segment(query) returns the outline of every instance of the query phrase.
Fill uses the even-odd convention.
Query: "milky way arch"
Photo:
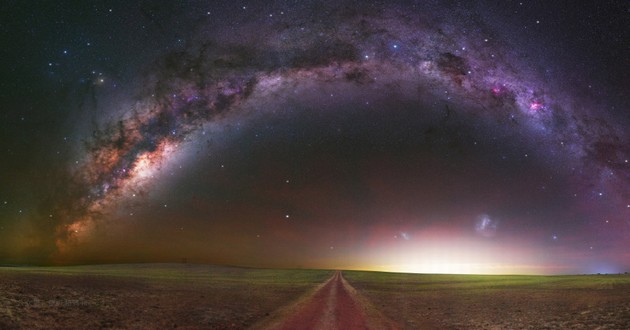
[[[614,203],[621,205],[629,198],[622,188],[628,181],[628,150],[626,136],[611,120],[597,113],[598,103],[574,94],[562,77],[547,78],[536,63],[519,54],[509,43],[494,36],[492,30],[470,14],[436,8],[430,13],[405,7],[389,6],[359,10],[341,6],[320,9],[312,16],[286,12],[285,20],[270,22],[259,19],[224,28],[204,29],[203,22],[187,41],[187,46],[167,53],[145,68],[129,109],[113,109],[120,117],[99,125],[85,141],[84,156],[80,164],[70,165],[72,193],[61,193],[53,215],[57,221],[57,248],[60,255],[79,242],[97,225],[107,223],[106,211],[132,194],[140,194],[160,172],[160,166],[177,152],[178,148],[208,123],[251,119],[242,104],[271,102],[294,90],[341,83],[372,90],[398,89],[403,93],[416,89],[438,100],[457,105],[448,111],[477,111],[479,116],[538,144],[550,166],[571,168],[577,180],[587,181],[594,191],[603,191],[618,196]]]

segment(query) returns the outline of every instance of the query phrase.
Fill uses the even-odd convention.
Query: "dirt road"
[[[371,307],[367,301],[358,295],[355,289],[351,287],[343,277],[341,272],[337,271],[334,275],[319,288],[313,295],[284,312],[284,316],[270,325],[263,326],[260,328],[285,330],[292,329],[396,329],[396,325]]]

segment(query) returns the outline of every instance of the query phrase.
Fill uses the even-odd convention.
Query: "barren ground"
[[[270,270],[178,264],[149,264],[145,265],[116,265],[46,268],[0,268],[0,329],[158,329],[174,328],[197,329],[239,329],[252,327],[266,329],[312,328],[329,329],[551,329],[630,329],[630,275],[574,276],[497,276],[400,274],[371,272],[292,270]]]
[[[404,329],[432,328],[439,329],[630,329],[630,275],[522,276],[429,275],[358,272],[344,272],[346,279],[386,316],[395,321]]]
[[[48,268],[0,268],[0,329],[129,329],[171,329],[176,328],[199,329],[240,329],[248,327],[290,302],[295,300],[331,276],[332,271],[267,270],[189,265],[124,265]]]

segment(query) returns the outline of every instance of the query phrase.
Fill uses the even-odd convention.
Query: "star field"
[[[179,3],[45,4],[2,4],[0,29],[2,44],[2,105],[0,212],[0,263],[59,264],[188,260],[195,262],[266,267],[312,267],[460,273],[570,273],[623,272],[629,269],[630,216],[629,77],[630,4],[613,0],[581,5],[535,1],[506,1],[499,4],[483,1],[318,2],[190,2]]]

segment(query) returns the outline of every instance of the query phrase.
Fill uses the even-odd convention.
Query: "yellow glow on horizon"
[[[543,275],[550,274],[550,270],[546,267],[542,267],[534,265],[500,264],[464,263],[447,263],[433,263],[409,265],[368,265],[356,268],[356,270],[375,271],[399,273],[434,274],[467,274],[490,275]]]
[[[547,274],[560,273],[564,270],[560,267],[548,266],[538,250],[522,246],[515,242],[503,242],[477,237],[469,234],[440,231],[438,236],[435,230],[417,232],[411,235],[412,239],[408,240],[390,242],[361,252],[360,262],[355,269],[391,272],[436,274],[486,274],[490,275],[513,274]]]

